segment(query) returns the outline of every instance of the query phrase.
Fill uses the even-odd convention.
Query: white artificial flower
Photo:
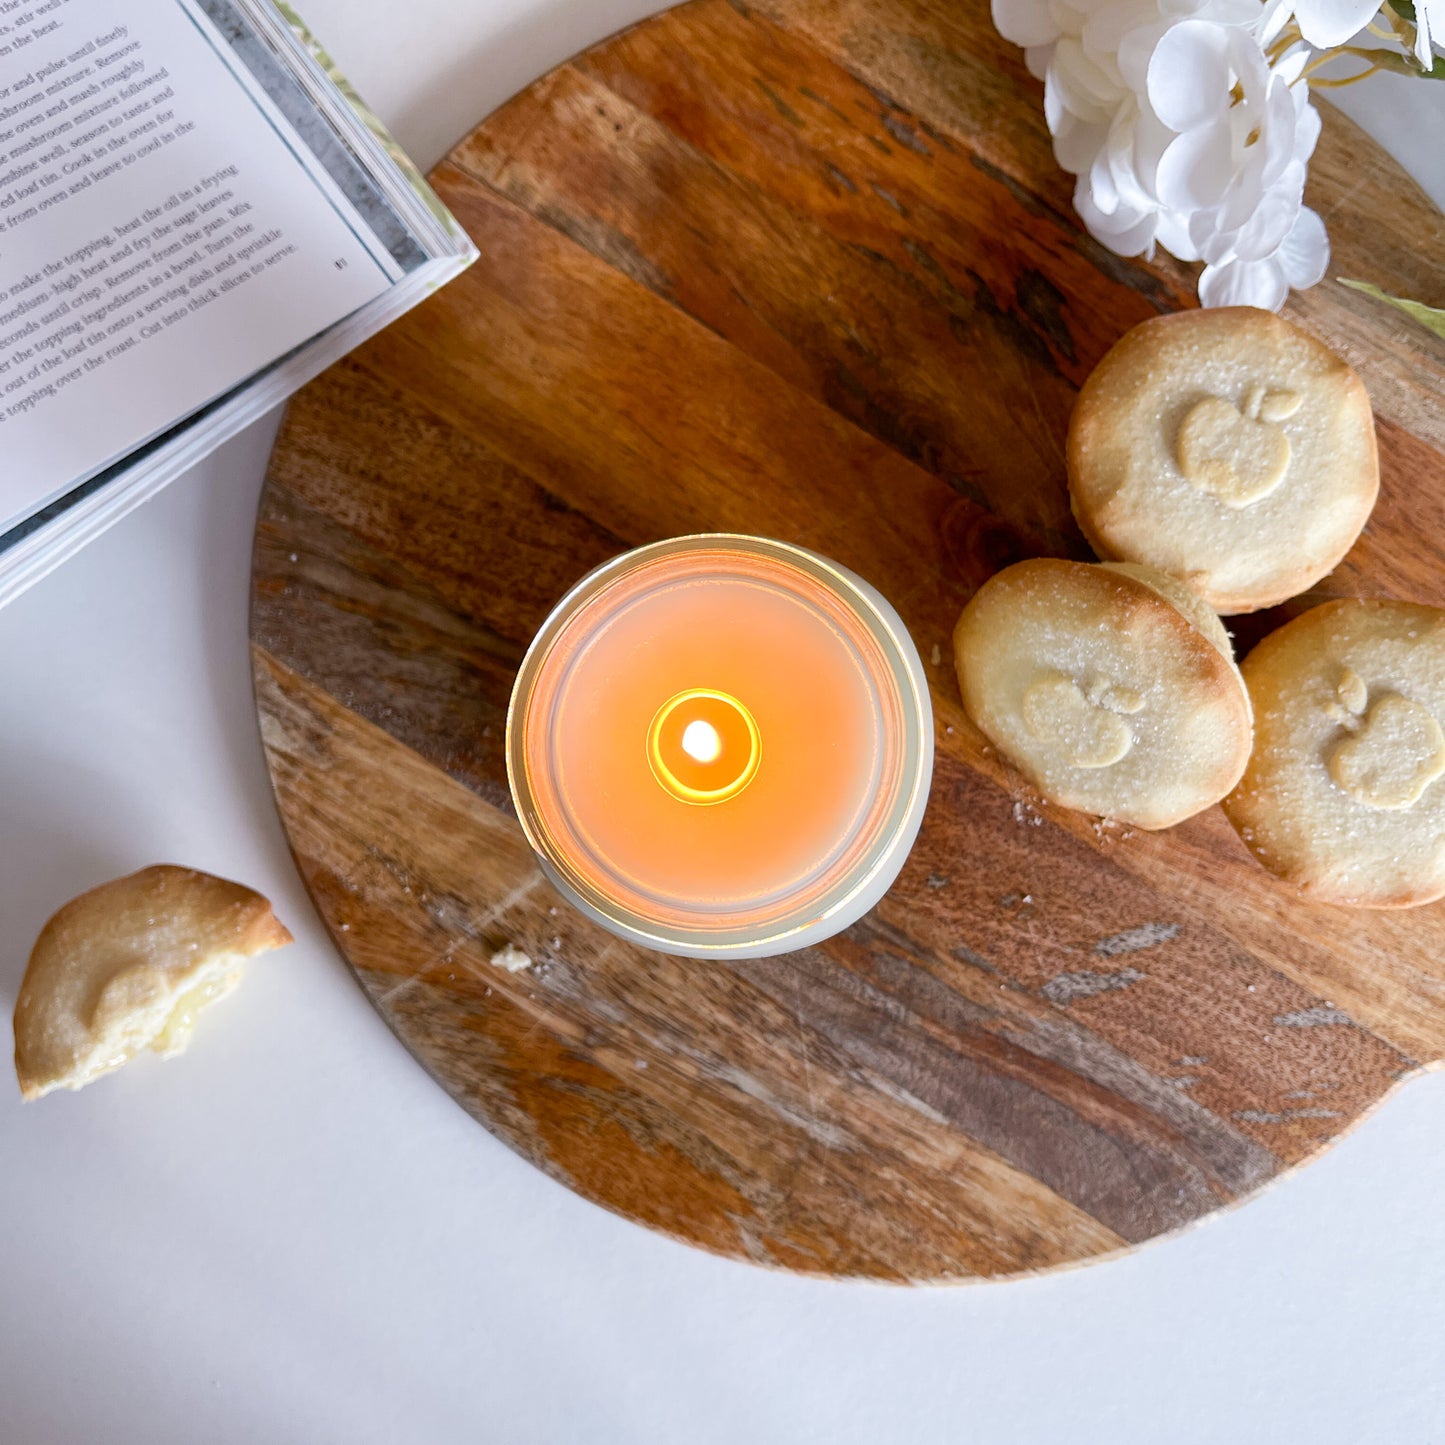
[[[1044,111],[1060,166],[1076,175],[1075,206],[1088,231],[1100,242],[1122,255],[1151,255],[1157,243],[1182,260],[1204,260],[1199,296],[1204,305],[1247,303],[1278,308],[1292,286],[1315,284],[1328,264],[1328,243],[1320,220],[1302,207],[1305,169],[1320,132],[1302,75],[1309,49],[1296,44],[1271,64],[1265,53],[1289,19],[1292,0],[992,0],[995,22],[1003,36],[1025,46],[1030,70],[1045,81]]]

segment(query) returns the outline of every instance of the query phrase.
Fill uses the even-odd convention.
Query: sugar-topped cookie
[[[1105,355],[1080,392],[1070,423],[1067,457],[1072,508],[1082,530],[1100,556],[1146,563],[1177,577],[1225,614],[1252,611],[1297,595],[1333,569],[1348,551],[1370,515],[1379,487],[1373,416],[1364,386],[1349,365],[1313,337],[1268,311],[1238,307],[1185,311],[1153,318],[1133,328]]]
[[[1153,829],[1171,826],[1219,800],[1237,783],[1249,755],[1251,732],[1249,700],[1218,616],[1176,580],[1142,566],[1035,559],[1011,566],[987,581],[965,607],[954,632],[955,657],[965,709],[982,732],[1051,802]]]
[[[1242,668],[1257,714],[1255,750],[1243,779],[1224,804],[1229,818],[1260,862],[1312,899],[1366,907],[1402,907],[1431,901],[1445,893],[1445,610],[1415,604],[1348,599],[1317,606],[1271,634],[1252,651]]]

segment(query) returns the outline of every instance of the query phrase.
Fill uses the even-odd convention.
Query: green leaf
[[[1415,6],[1411,0],[1389,0],[1390,8],[1411,24],[1415,24],[1417,19]]]
[[[1437,336],[1445,341],[1445,309],[1432,308],[1419,302],[1390,295],[1374,285],[1357,280],[1338,278],[1341,284],[1364,293],[1400,309]]]

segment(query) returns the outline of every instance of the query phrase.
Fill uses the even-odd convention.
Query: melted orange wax
[[[581,608],[543,661],[527,712],[523,754],[540,819],[579,876],[625,905],[650,914],[694,919],[758,911],[831,873],[878,802],[888,763],[890,699],[878,695],[880,657],[861,623],[824,583],[783,562],[720,551],[665,558],[610,587]],[[757,772],[731,792],[746,772],[755,746]],[[728,794],[720,801],[696,801],[689,794]]]

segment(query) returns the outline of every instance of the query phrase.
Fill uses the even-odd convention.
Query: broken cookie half
[[[56,1088],[76,1089],[119,1067],[147,1047],[168,1058],[187,1047],[199,1009],[235,988],[246,959],[291,942],[292,935],[276,918],[267,899],[249,888],[201,872],[171,865],[156,865],[100,886],[67,903],[45,925],[33,949],[16,1004],[14,1025],[16,1070],[23,1098],[35,1099]]]

